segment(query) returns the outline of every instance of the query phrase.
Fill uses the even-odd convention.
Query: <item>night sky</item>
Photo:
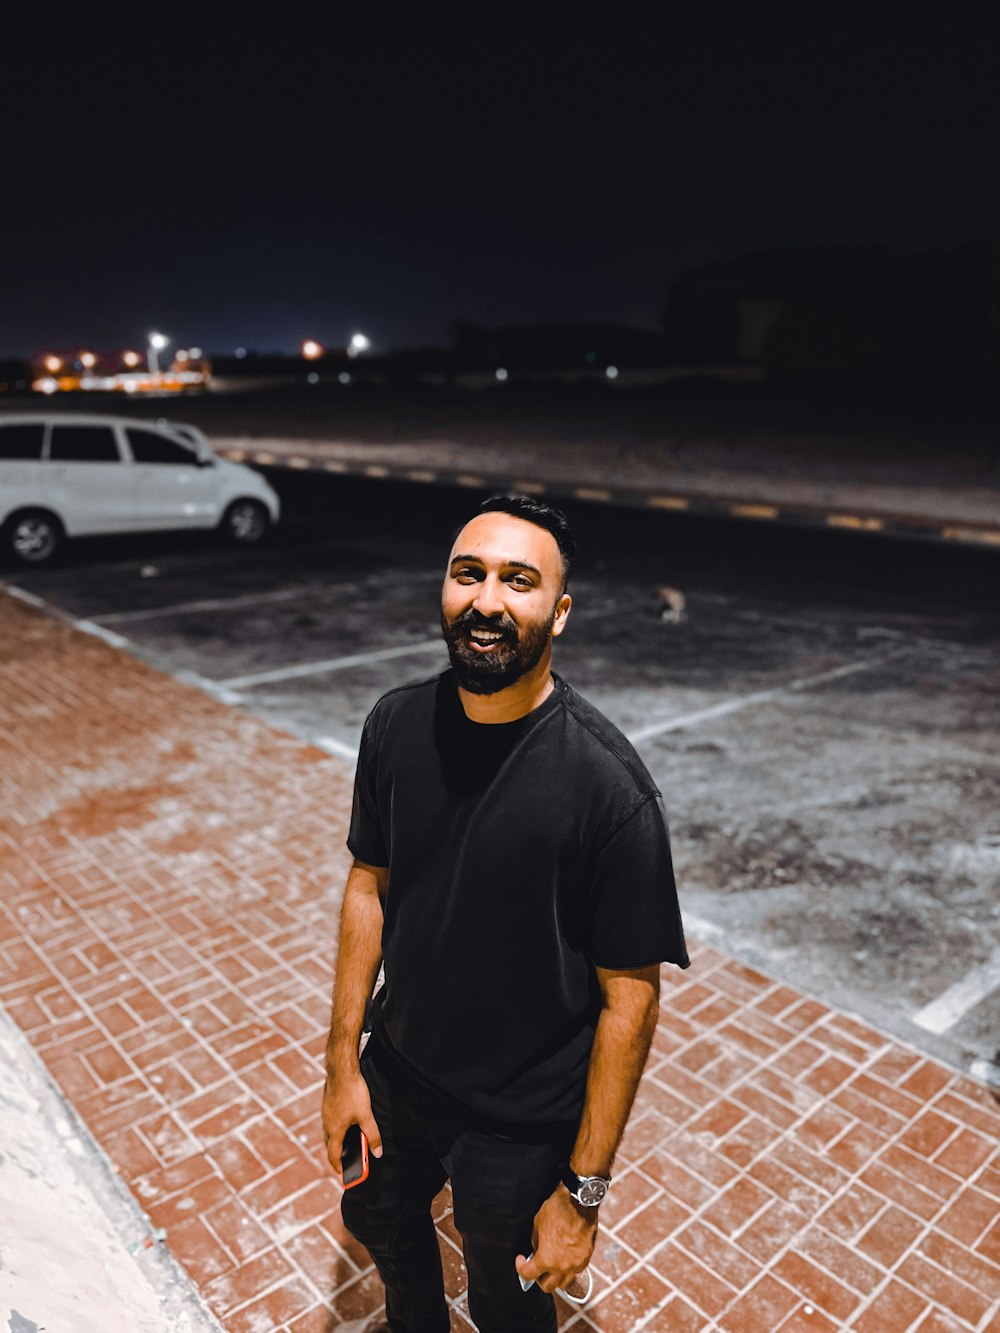
[[[267,5],[265,21],[243,6],[158,7],[155,18],[122,8],[122,18],[31,19],[4,32],[4,188],[0,356],[48,349],[142,347],[149,328],[210,350],[293,350],[308,335],[335,346],[362,329],[379,349],[447,341],[453,319],[495,324],[615,320],[655,327],[671,280],[686,267],[767,247],[878,243],[909,251],[1000,237],[997,48],[993,5],[790,2],[786,4],[522,5],[465,1],[461,4]]]

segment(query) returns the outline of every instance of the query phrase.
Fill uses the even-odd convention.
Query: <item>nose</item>
[[[486,576],[479,585],[476,597],[472,603],[473,608],[481,615],[485,617],[492,617],[503,613],[505,609],[502,593],[504,588],[502,582],[495,575],[491,574]]]

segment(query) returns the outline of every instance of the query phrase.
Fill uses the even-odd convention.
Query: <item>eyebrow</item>
[[[541,572],[538,568],[526,561],[512,559],[501,561],[503,568],[513,568],[525,570],[541,578]],[[460,562],[482,564],[484,563],[481,557],[471,554],[457,554],[451,558],[449,568]]]

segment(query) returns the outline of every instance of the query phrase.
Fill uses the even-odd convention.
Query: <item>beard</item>
[[[486,695],[493,694],[509,687],[537,665],[550,639],[556,613],[555,605],[547,622],[529,625],[519,632],[517,625],[505,615],[492,620],[471,609],[452,622],[448,622],[442,612],[441,625],[451,663],[460,687],[471,693]],[[469,642],[470,631],[475,628],[488,629],[499,633],[503,636],[494,649],[486,653],[478,651]]]

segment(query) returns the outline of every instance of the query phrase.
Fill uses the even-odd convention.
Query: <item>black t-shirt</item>
[[[390,868],[382,937],[385,980],[373,1006],[375,1031],[420,1076],[486,1117],[508,1124],[571,1120],[582,1110],[587,1068],[601,999],[594,968],[641,968],[665,961],[688,967],[664,816],[655,784],[630,744],[606,718],[561,679],[540,707],[509,724],[479,724],[467,719],[450,669],[435,677],[394,690],[380,699],[364,724],[348,846],[359,862]]]

